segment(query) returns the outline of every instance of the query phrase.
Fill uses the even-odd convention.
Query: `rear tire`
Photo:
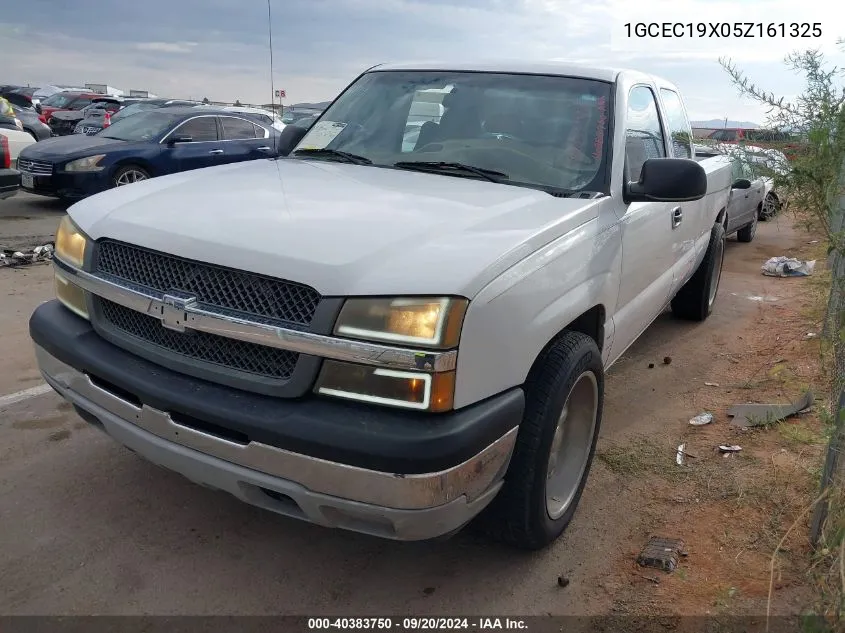
[[[744,243],[750,243],[754,238],[756,234],[758,219],[758,217],[756,213],[753,221],[749,224],[741,228],[737,233],[737,241]]]
[[[525,383],[526,408],[518,433],[515,449],[501,490],[479,519],[482,528],[495,539],[522,549],[538,550],[552,543],[561,535],[573,518],[590,470],[601,423],[604,384],[603,361],[595,341],[582,333],[566,331],[542,354]]]
[[[775,216],[780,211],[781,205],[780,201],[771,193],[769,193],[764,200],[758,215],[759,220],[767,221]]]
[[[711,233],[709,245],[704,259],[694,274],[680,290],[670,303],[674,315],[678,318],[695,321],[705,321],[712,312],[718,290],[724,258],[726,237],[724,227],[720,224],[714,224]]]

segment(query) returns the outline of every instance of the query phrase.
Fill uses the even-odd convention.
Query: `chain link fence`
[[[845,254],[840,250],[834,250],[829,259],[829,267],[831,271],[831,290],[827,308],[823,332],[824,339],[832,346],[833,372],[833,385],[830,398],[830,411],[833,418],[831,433],[821,479],[820,501],[815,508],[811,526],[811,539],[814,545],[819,545],[830,512],[832,492],[842,489],[845,482],[845,408]],[[845,229],[845,162],[840,173],[840,194],[838,198],[838,204],[834,204],[831,213],[831,232],[841,234]]]

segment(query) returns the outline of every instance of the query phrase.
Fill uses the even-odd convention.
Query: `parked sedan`
[[[199,111],[193,107],[178,106],[143,112],[116,122],[96,135],[73,135],[46,140],[27,148],[20,156],[18,167],[22,174],[22,188],[32,193],[69,199],[83,198],[116,186],[122,186],[157,176],[230,163],[277,156],[276,147],[279,133],[248,115],[231,113],[212,108]]]
[[[765,195],[765,185],[762,178],[756,174],[748,162],[738,157],[731,157],[733,179],[724,222],[726,236],[736,235],[738,241],[747,243],[752,241],[756,233],[757,224]]]
[[[12,103],[12,108],[18,118],[22,123],[24,131],[31,135],[35,140],[40,141],[50,138],[52,134],[50,127],[41,121],[38,114],[35,110],[27,108],[20,108]]]

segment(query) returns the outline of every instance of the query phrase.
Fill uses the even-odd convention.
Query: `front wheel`
[[[113,186],[118,187],[149,179],[150,175],[146,170],[139,166],[135,165],[127,165],[118,169],[113,176]]]
[[[562,334],[547,350],[532,370],[525,385],[526,408],[519,430],[515,449],[502,489],[480,519],[487,532],[499,540],[523,549],[536,550],[551,544],[560,536],[573,518],[590,470],[601,423],[604,383],[603,363],[600,352],[594,340],[581,333],[568,331]]]
[[[680,290],[670,303],[674,315],[679,318],[696,321],[704,321],[710,316],[718,291],[724,259],[726,237],[724,227],[717,223],[712,226],[710,240],[704,259],[694,274]]]

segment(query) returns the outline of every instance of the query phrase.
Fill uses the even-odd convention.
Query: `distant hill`
[[[700,121],[691,121],[691,127],[716,129],[725,128],[760,128],[761,126],[755,122],[728,120],[726,123],[724,119],[710,119],[712,120]]]

